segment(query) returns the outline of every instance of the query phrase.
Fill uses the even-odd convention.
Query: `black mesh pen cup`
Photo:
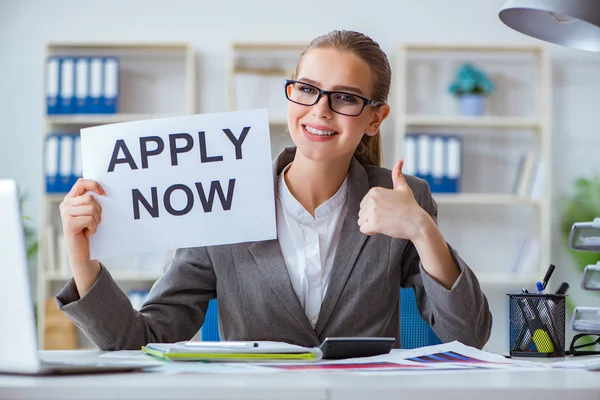
[[[509,337],[510,355],[516,357],[559,357],[565,355],[565,311],[566,299],[565,295],[549,294],[509,294]]]

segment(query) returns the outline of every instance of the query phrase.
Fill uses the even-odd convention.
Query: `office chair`
[[[428,323],[423,319],[419,313],[416,302],[415,294],[413,288],[402,288],[400,291],[400,324],[401,332],[400,332],[402,348],[409,349],[433,345],[442,343],[436,335]]]
[[[401,300],[400,319],[402,348],[409,349],[442,343],[435,334],[429,324],[424,321],[420,315],[417,308],[414,291],[412,288],[400,289]],[[216,299],[210,300],[204,323],[201,330],[201,339],[204,341],[220,341],[218,325],[218,304]]]
[[[213,299],[209,301],[209,305],[205,316],[205,320],[203,325],[201,329],[201,341],[220,341],[220,337],[218,323],[218,306],[217,299]]]

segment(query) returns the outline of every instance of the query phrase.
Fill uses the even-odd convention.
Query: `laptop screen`
[[[2,324],[0,331],[0,370],[11,371],[33,371],[39,367],[39,360],[37,356],[37,348],[34,311],[22,223],[22,219],[19,207],[19,198],[17,184],[12,180],[0,180],[0,320]]]

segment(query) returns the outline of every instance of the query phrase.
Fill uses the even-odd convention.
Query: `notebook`
[[[267,341],[255,341],[243,342],[235,341],[207,342],[189,341],[174,343],[150,343],[142,347],[142,351],[161,360],[176,361],[203,361],[226,362],[241,362],[258,361],[262,362],[275,361],[319,361],[323,355],[319,348],[303,347],[287,343]]]

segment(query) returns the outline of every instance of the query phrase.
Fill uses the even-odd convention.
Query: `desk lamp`
[[[577,49],[596,52],[600,52],[600,1],[596,0],[507,0],[499,13],[500,20],[509,27],[523,34],[548,42]],[[573,338],[570,348],[571,354],[599,354],[594,351],[582,351],[577,349],[600,343],[600,308],[582,307],[577,307],[573,315],[572,324],[573,331],[583,332]],[[568,245],[573,249],[583,251],[600,251],[600,218],[596,218],[593,222],[577,222],[572,227]],[[597,265],[586,266],[582,282],[583,289],[600,291],[600,261]],[[593,342],[580,345],[575,344],[578,339],[589,334],[598,334],[598,338]]]

